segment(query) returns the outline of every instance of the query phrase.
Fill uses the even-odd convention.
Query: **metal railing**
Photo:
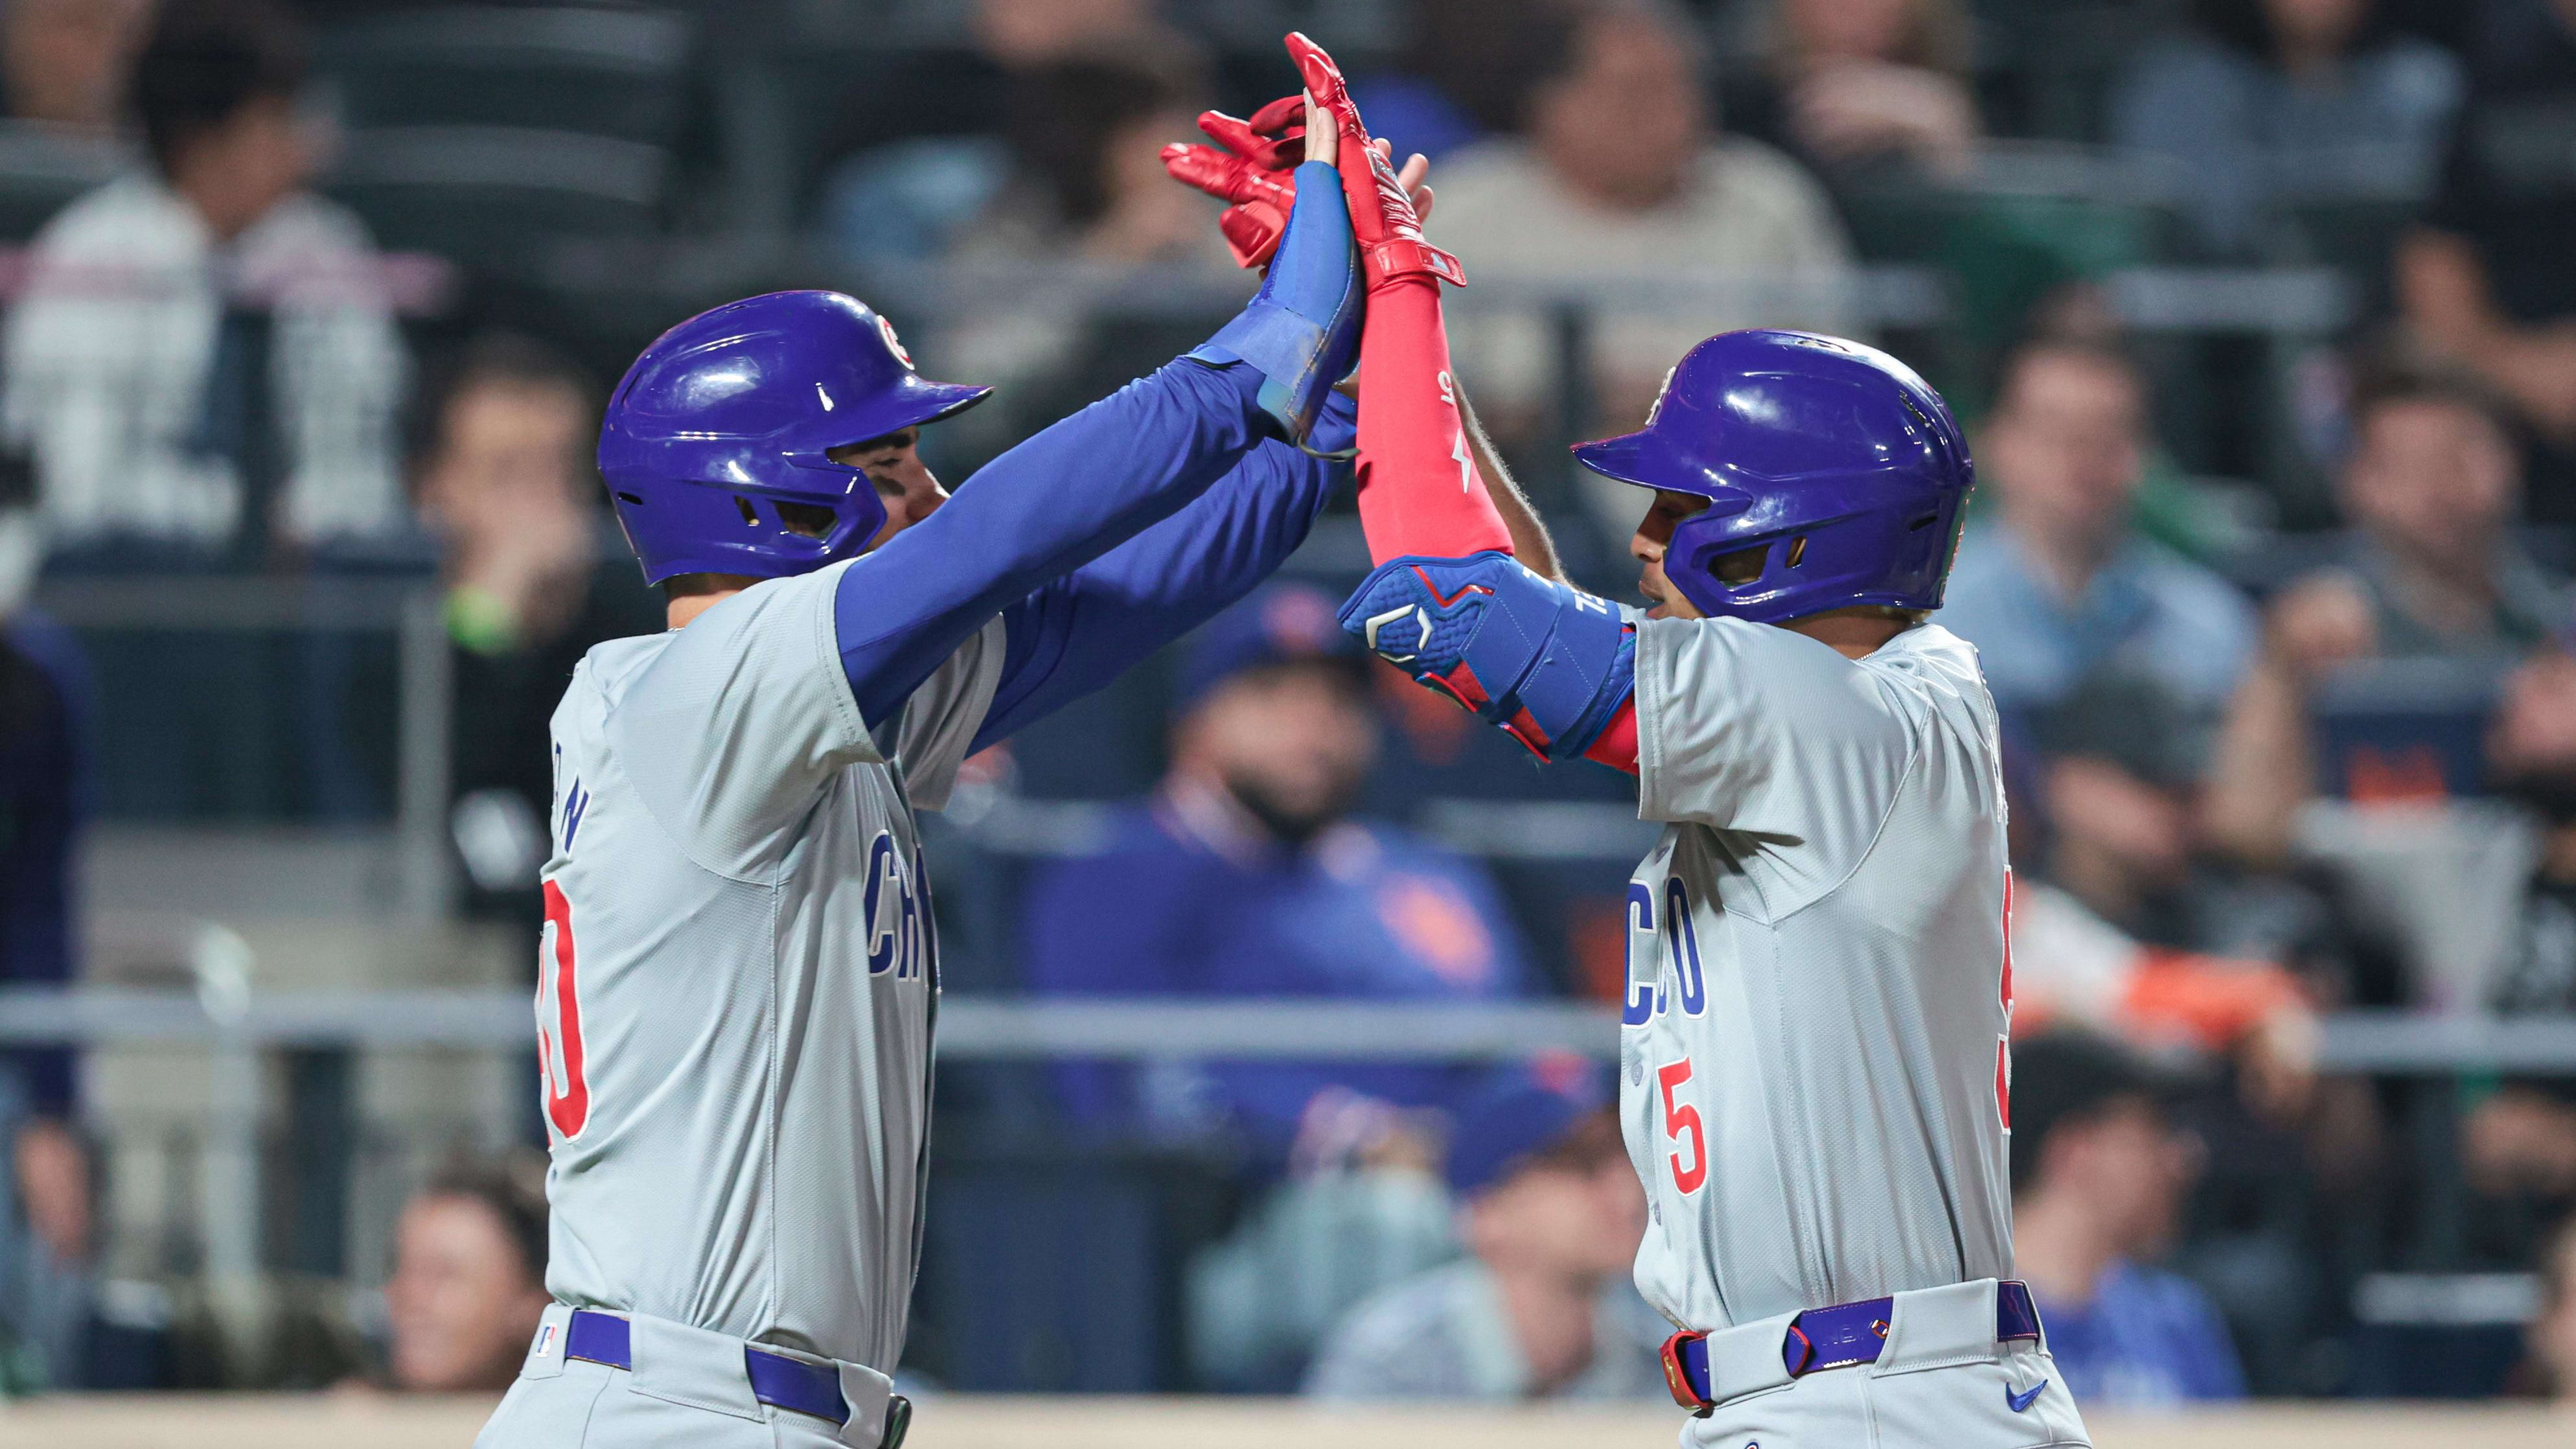
[[[72,629],[189,632],[276,632],[391,635],[398,651],[394,829],[400,856],[395,916],[406,923],[425,923],[448,915],[455,885],[448,841],[453,673],[440,591],[434,580],[318,577],[81,577],[48,581],[35,592],[32,603],[57,622]]]
[[[812,244],[732,238],[708,241],[577,241],[561,243],[548,270],[548,283],[572,295],[631,299],[643,306],[686,307],[716,295],[774,284],[782,277],[847,288],[900,315],[929,319],[1042,305],[1052,311],[1129,318],[1182,317],[1237,308],[1253,289],[1250,279],[1165,267],[1137,267],[1072,261],[856,262]],[[1927,265],[1874,264],[1834,271],[1708,270],[1603,270],[1568,276],[1474,266],[1469,284],[1450,303],[1464,313],[1493,308],[1607,313],[1841,315],[1863,328],[1928,329],[1956,320],[1956,304],[1947,272]],[[2229,332],[2311,336],[2333,333],[2351,320],[2355,301],[2344,274],[2330,267],[2175,266],[2117,268],[2102,279],[2106,300],[2124,326],[2150,332]]]
[[[1503,1060],[1551,1050],[1611,1058],[1617,1052],[1617,1012],[1611,1007],[1564,1001],[1469,1005],[1252,999],[1216,1002],[1156,998],[1067,1000],[950,996],[941,1003],[938,1037],[943,1058],[970,1061],[1081,1057],[1146,1061],[1206,1057],[1337,1059]],[[526,993],[501,990],[290,992],[0,988],[0,1044],[224,1043],[258,1050],[292,1047],[526,1049],[535,1041],[534,1011]],[[2576,1018],[2458,1018],[2392,1011],[2350,1011],[2326,1016],[2318,1065],[2335,1073],[2437,1077],[2487,1072],[2576,1076]]]
[[[296,1070],[336,1064],[335,1080],[360,1081],[364,1063],[418,1052],[528,1081],[536,1033],[531,998],[520,990],[254,991],[248,947],[229,931],[208,926],[188,953],[197,988],[0,988],[0,1046],[72,1044],[101,1053],[195,1061],[203,1097],[148,1113],[121,1109],[102,1121],[117,1276],[145,1282],[200,1273],[217,1280],[280,1270],[328,1274],[364,1287],[379,1280],[402,1201],[444,1153],[469,1144],[482,1152],[522,1137],[526,1121],[496,1102],[425,1116],[367,1113],[347,1090],[329,1095],[326,1120],[294,1095]],[[943,1062],[989,1067],[1081,1060],[1158,1064],[1213,1060],[1509,1062],[1555,1052],[1609,1060],[1620,1048],[1616,1010],[1568,1000],[1468,1005],[1287,1000],[1033,999],[949,996],[940,1009],[939,1052]],[[2452,1156],[2462,1093],[2452,1083],[2495,1072],[2576,1077],[2576,1019],[2495,1021],[2356,1011],[2326,1018],[2319,1064],[2330,1073],[2416,1078],[2413,1137],[2428,1166],[2420,1187],[2425,1265],[2455,1264],[2468,1205]],[[2451,1294],[2449,1280],[2382,1284],[2383,1293]],[[2392,1323],[2419,1310],[2381,1305]]]

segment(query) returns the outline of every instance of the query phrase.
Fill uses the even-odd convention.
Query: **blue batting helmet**
[[[752,297],[706,311],[672,328],[646,348],[619,382],[605,413],[597,459],[627,538],[651,583],[692,572],[775,578],[808,572],[860,552],[886,521],[884,504],[863,472],[828,459],[827,451],[949,416],[982,400],[991,390],[920,378],[886,320],[853,297],[827,291],[789,291]]]
[[[1752,330],[1720,334],[1690,350],[1668,377],[1643,431],[1575,446],[1581,464],[1620,482],[1707,498],[1710,506],[1677,525],[1665,554],[1665,574],[1702,613],[1775,623],[1854,604],[1928,610],[1939,608],[1973,471],[1966,444],[1942,400],[1916,373],[1888,354],[1859,343],[1794,331]]]

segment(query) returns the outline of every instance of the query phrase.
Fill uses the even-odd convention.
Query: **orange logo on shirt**
[[[2369,745],[2355,745],[2347,757],[2347,794],[2352,803],[2371,806],[2419,803],[2443,799],[2449,794],[2439,754],[2429,745],[2415,744],[2387,752]]]
[[[1419,876],[1395,875],[1379,889],[1377,902],[1382,921],[1406,950],[1444,980],[1459,986],[1482,985],[1491,975],[1494,945],[1489,932],[1470,904],[1448,883]]]

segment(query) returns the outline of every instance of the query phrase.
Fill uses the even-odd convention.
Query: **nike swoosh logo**
[[[2026,1412],[2047,1386],[2048,1381],[2043,1379],[2025,1391],[2016,1394],[2007,1383],[2006,1390],[2006,1397],[2009,1408],[2016,1414]]]

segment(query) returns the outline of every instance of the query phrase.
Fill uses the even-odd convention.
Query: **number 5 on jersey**
[[[1656,1073],[1660,1091],[1664,1134],[1673,1147],[1666,1157],[1677,1190],[1686,1195],[1698,1190],[1706,1181],[1708,1162],[1702,1119],[1695,1105],[1678,1102],[1676,1092],[1691,1080],[1694,1070],[1688,1057],[1659,1067]]]
[[[580,1011],[576,990],[576,948],[569,900],[554,880],[543,883],[544,923],[552,938],[540,951],[540,971],[536,1001],[539,1061],[545,1110],[553,1129],[567,1140],[577,1136],[586,1123],[590,1099],[585,1073]]]

